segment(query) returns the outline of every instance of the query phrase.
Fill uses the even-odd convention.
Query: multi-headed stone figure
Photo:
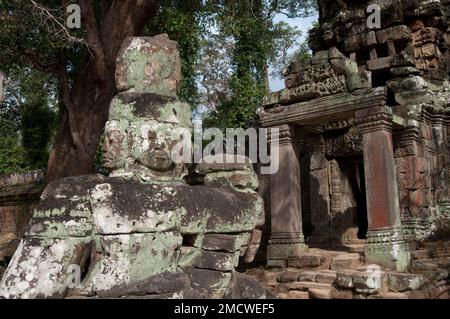
[[[234,271],[242,256],[247,262],[252,260],[259,244],[261,232],[255,229],[264,223],[263,201],[255,191],[258,186],[257,179],[250,163],[232,165],[201,163],[197,171],[204,175],[206,185],[190,186],[183,180],[188,170],[175,157],[185,155],[182,148],[176,149],[181,137],[172,133],[177,129],[191,129],[191,113],[189,105],[179,102],[176,96],[181,77],[180,62],[176,43],[168,39],[166,34],[151,38],[130,38],[125,41],[118,61],[116,79],[118,93],[111,105],[109,120],[105,127],[105,139],[103,147],[104,167],[110,172],[109,177],[97,175],[68,178],[54,182],[46,188],[29,224],[28,229],[0,283],[0,296],[5,298],[120,297],[145,296],[153,298],[182,298],[265,297],[265,290],[258,283]]]

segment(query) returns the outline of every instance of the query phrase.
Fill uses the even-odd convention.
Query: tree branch
[[[39,4],[32,0],[31,0],[34,10],[34,14],[38,15],[41,18],[42,24],[47,30],[48,32],[59,36],[60,34],[64,38],[71,44],[76,43],[80,43],[86,45],[85,41],[76,37],[72,36],[64,24],[60,21],[61,17],[54,16],[57,14],[51,12],[51,10]]]

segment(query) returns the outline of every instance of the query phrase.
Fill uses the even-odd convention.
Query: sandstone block
[[[202,269],[207,269],[221,271],[230,271],[234,269],[236,262],[236,254],[234,253],[219,252],[207,251],[203,250],[197,259],[194,260],[192,265],[197,268]]]
[[[408,299],[408,295],[404,293],[388,292],[384,292],[386,293],[381,293],[373,295],[371,295],[366,299]]]
[[[333,299],[337,299],[346,300],[353,299],[353,292],[349,290],[345,290],[333,288],[331,291],[332,300]]]
[[[290,299],[301,300],[310,299],[309,294],[308,292],[304,291],[300,291],[292,290],[294,291],[289,291],[289,292],[286,297],[286,299]]]
[[[359,272],[355,273],[353,280],[354,280],[354,284],[356,292],[369,294],[373,294],[381,292],[386,292],[388,289],[388,275],[384,272],[378,271],[380,272]]]
[[[308,282],[315,282],[316,280],[316,275],[319,273],[312,271],[303,271],[299,274],[298,279],[299,281]]]
[[[277,280],[281,283],[286,283],[295,282],[299,280],[299,275],[301,274],[297,271],[286,271],[279,274]]]
[[[332,297],[331,288],[326,289],[322,289],[312,288],[310,289],[309,290],[309,294],[311,299],[332,299]]]
[[[418,290],[424,284],[424,279],[422,275],[413,274],[397,273],[389,273],[389,287],[391,291],[396,292],[403,292],[409,290]]]
[[[344,254],[336,256],[332,259],[331,268],[331,270],[342,270],[355,268],[359,266],[360,264],[360,255],[358,254]]]
[[[356,273],[356,271],[344,270],[338,270],[337,273],[336,280],[337,286],[341,288],[345,288],[349,289],[354,287],[354,282],[353,278]]]
[[[192,288],[197,289],[208,288],[216,290],[227,287],[231,279],[232,274],[228,272],[224,272],[205,269],[187,268],[183,270],[188,274],[190,279]]]
[[[181,63],[176,42],[172,41],[164,34],[153,37],[149,37],[129,38],[125,40],[119,52],[116,71],[116,86],[119,91],[124,91],[133,90],[140,93],[152,93],[165,96],[175,96],[178,92],[181,81]]]
[[[221,234],[205,234],[202,245],[202,249],[210,251],[215,251],[233,253],[240,248],[239,236],[235,235]]]
[[[315,281],[321,283],[330,284],[334,283],[337,277],[337,273],[334,271],[322,271],[318,272],[315,278]]]
[[[288,263],[289,267],[300,268],[315,268],[320,267],[321,263],[321,256],[317,254],[310,254],[306,253],[297,258],[293,258],[288,260]]]

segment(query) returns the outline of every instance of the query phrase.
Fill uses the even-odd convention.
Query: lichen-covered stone
[[[247,192],[256,191],[259,186],[259,182],[256,174],[252,169],[248,168],[245,170],[225,171],[221,172],[216,172],[207,174],[204,178],[204,182],[205,186],[222,188],[236,190],[236,191]]]
[[[116,81],[119,93],[112,102],[108,121],[105,126],[103,150],[103,167],[110,176],[93,175],[68,178],[51,183],[42,194],[42,200],[36,207],[28,228],[0,284],[0,297],[9,298],[74,298],[82,296],[104,298],[223,298],[235,283],[231,283],[232,273],[238,265],[241,251],[247,260],[252,260],[261,240],[261,232],[255,229],[264,225],[264,202],[257,192],[258,182],[251,163],[218,165],[202,169],[206,174],[217,174],[218,185],[188,186],[183,179],[187,172],[186,161],[192,155],[179,148],[185,136],[191,129],[191,111],[188,105],[178,101],[176,97],[181,71],[179,56],[174,43],[163,35],[152,38],[130,38],[125,41],[118,60]]]
[[[356,272],[353,277],[354,285],[356,292],[361,293],[372,294],[382,292],[387,292],[388,288],[388,277],[387,273],[381,271],[375,272],[367,271],[369,272]]]
[[[419,274],[413,274],[393,273],[389,273],[389,289],[394,292],[402,292],[411,290],[412,291],[420,289],[424,282],[423,276]]]
[[[29,238],[22,240],[7,269],[0,283],[0,296],[5,298],[14,299],[43,298],[60,298],[64,297],[69,284],[70,274],[68,267],[78,263],[83,253],[85,246],[90,242],[90,238],[84,238],[55,239],[45,238],[41,239],[35,238]]]
[[[207,156],[203,157],[196,167],[196,172],[203,175],[206,175],[210,173],[222,172],[231,171],[239,171],[248,169],[253,170],[253,165],[249,158],[244,156],[239,155],[223,154],[216,154],[218,155]]]
[[[232,281],[229,289],[227,293],[227,298],[234,299],[263,299],[270,298],[270,295],[267,291],[262,284],[255,279],[249,276],[234,271]]]
[[[116,84],[118,91],[127,91],[131,89],[139,93],[152,93],[167,96],[176,96],[181,82],[181,62],[178,51],[176,42],[169,40],[168,36],[164,34],[152,37],[127,38],[124,42],[120,50],[116,71]]]
[[[241,244],[239,240],[239,236],[235,235],[221,234],[206,234],[203,239],[202,248],[205,250],[217,251],[221,251],[231,253],[233,253],[240,249]]]

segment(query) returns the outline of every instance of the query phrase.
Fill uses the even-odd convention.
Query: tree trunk
[[[49,157],[47,177],[48,181],[53,181],[64,177],[84,175],[92,173],[98,142],[104,126],[108,118],[109,107],[110,103],[116,92],[115,87],[114,72],[115,68],[111,67],[111,74],[102,82],[97,82],[91,72],[87,72],[86,76],[81,80],[76,83],[78,89],[74,88],[72,92],[73,106],[77,111],[72,114],[74,122],[78,124],[76,128],[70,127],[68,119],[69,115],[67,109],[62,110],[61,119],[59,129]],[[73,142],[71,131],[75,130],[83,144],[82,148],[77,147]]]
[[[64,103],[65,109],[61,110],[60,125],[49,158],[47,174],[47,181],[50,182],[65,177],[92,174],[98,142],[108,117],[110,103],[116,92],[115,81],[115,74],[117,54],[123,41],[129,36],[138,36],[142,31],[145,25],[156,13],[156,0],[131,0],[127,1],[117,0],[113,1],[100,26],[96,20],[93,8],[89,0],[79,0],[82,10],[83,20],[86,25],[88,42],[94,57],[90,57],[75,78],[73,84],[70,88],[67,79],[60,75],[60,83],[63,87]]]

